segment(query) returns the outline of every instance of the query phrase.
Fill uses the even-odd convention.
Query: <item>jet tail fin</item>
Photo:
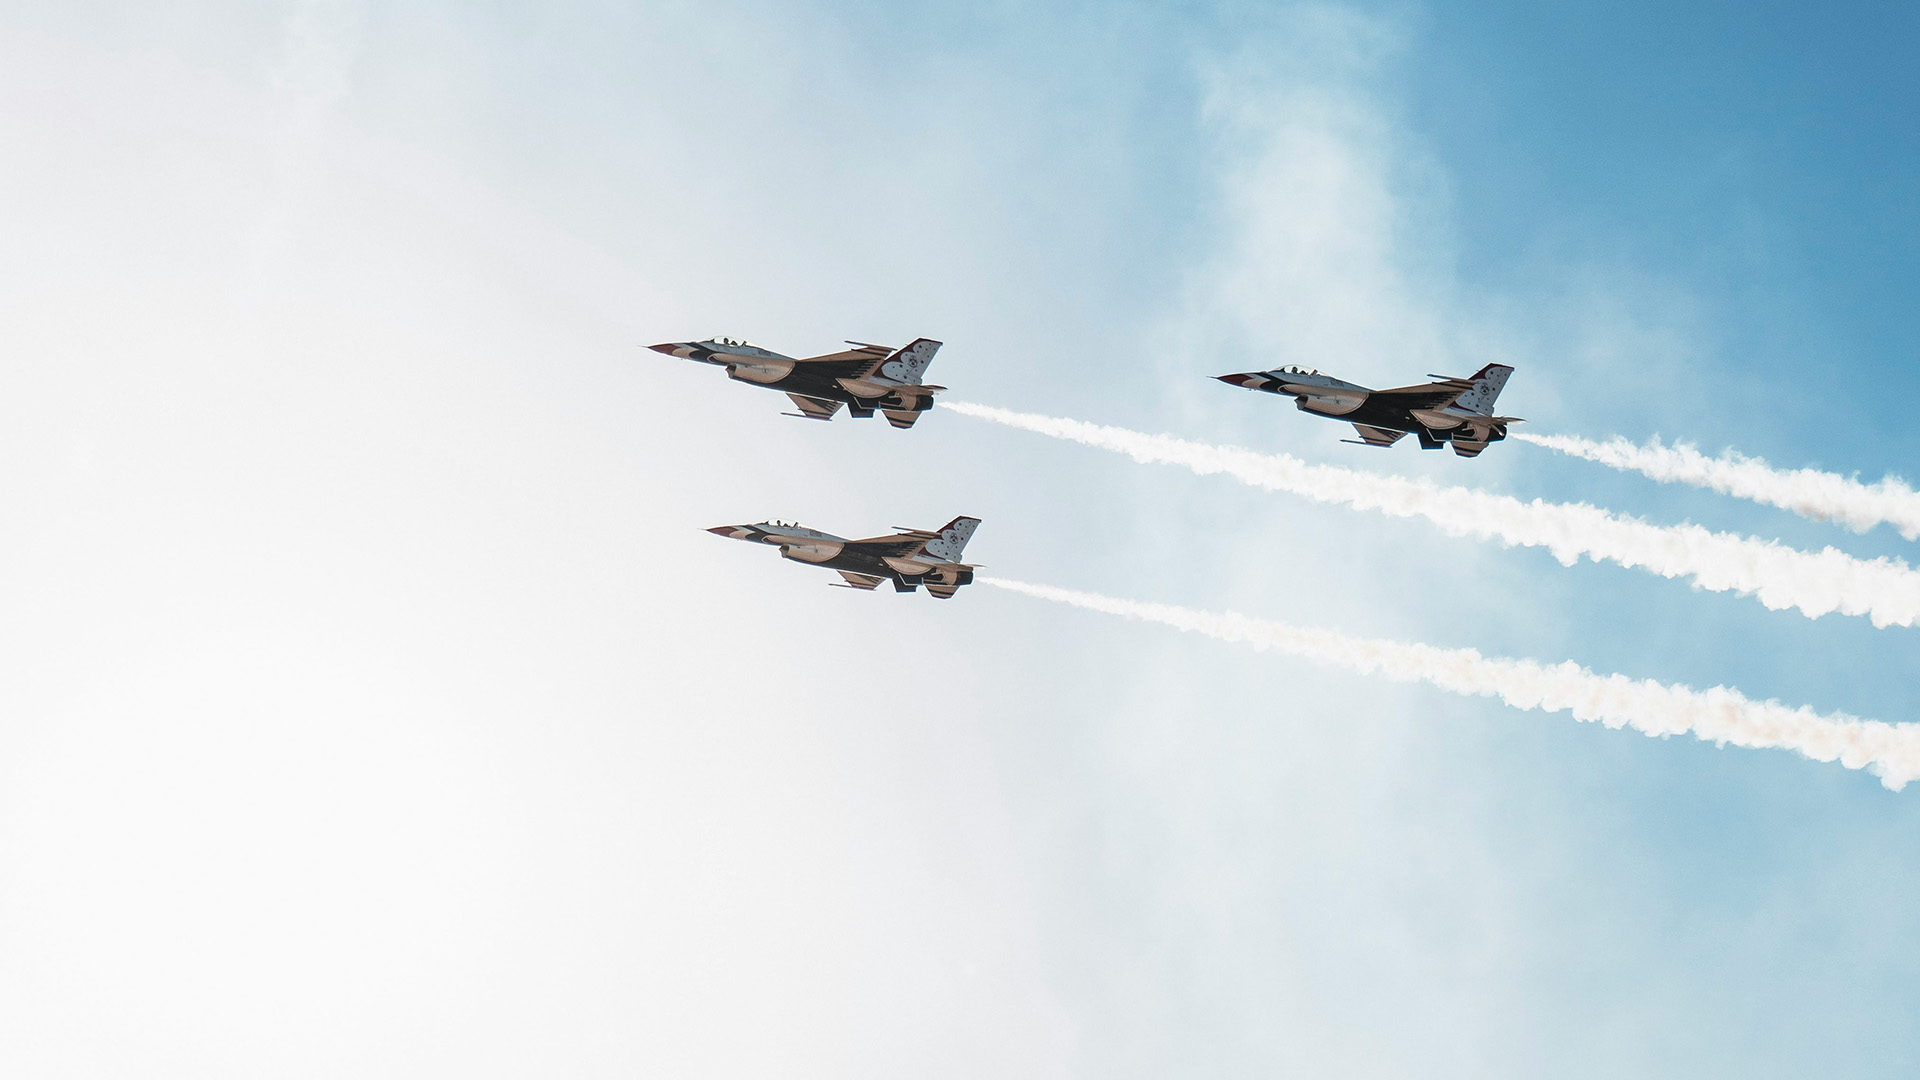
[[[878,374],[902,384],[918,384],[943,343],[932,339],[920,338],[894,352],[879,366]]]
[[[976,518],[961,516],[944,525],[937,535],[925,542],[924,549],[926,553],[936,558],[952,562],[959,562],[965,547],[981,521]]]
[[[1514,369],[1508,365],[1488,364],[1470,378],[1471,388],[1461,393],[1454,403],[1459,408],[1491,417],[1495,402]]]

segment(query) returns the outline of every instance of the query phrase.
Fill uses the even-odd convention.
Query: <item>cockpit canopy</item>
[[[709,339],[711,343],[720,345],[729,346],[757,348],[753,344],[742,339],[738,339],[722,336],[717,336]]]
[[[1308,369],[1295,365],[1290,365],[1277,369],[1278,373],[1286,374],[1307,375],[1320,375],[1317,369]]]

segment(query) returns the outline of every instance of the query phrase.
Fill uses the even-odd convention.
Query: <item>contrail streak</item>
[[[1710,459],[1688,444],[1663,445],[1657,438],[1642,446],[1617,436],[1603,443],[1579,437],[1516,432],[1510,437],[1622,470],[1638,472],[1658,482],[1690,484],[1779,508],[1816,520],[1837,522],[1860,533],[1885,522],[1910,541],[1920,537],[1920,495],[1897,477],[1888,476],[1873,484],[1813,469],[1782,470],[1732,451]]]
[[[1253,486],[1399,517],[1425,517],[1449,534],[1496,540],[1509,545],[1547,548],[1563,565],[1571,566],[1581,557],[1644,569],[1669,578],[1688,578],[1698,588],[1752,595],[1770,609],[1796,609],[1813,619],[1832,612],[1868,616],[1876,627],[1915,625],[1920,619],[1920,574],[1903,561],[1884,558],[1861,560],[1831,547],[1809,553],[1764,540],[1710,531],[1697,525],[1659,526],[1582,503],[1524,502],[1508,496],[1334,466],[1309,464],[1286,454],[1269,454],[962,402],[943,401],[941,407],[972,417],[1128,455],[1140,462],[1178,464],[1202,475],[1225,474]]]
[[[1838,761],[1849,769],[1867,769],[1895,791],[1920,774],[1920,725],[1864,720],[1845,714],[1821,714],[1771,701],[1754,702],[1731,688],[1715,687],[1704,691],[1618,675],[1599,675],[1570,661],[1551,666],[1520,659],[1483,657],[1478,651],[1355,637],[1328,630],[1298,627],[1227,612],[1209,612],[1165,604],[1135,601],[1005,579],[980,577],[978,583],[1089,610],[1162,624],[1222,641],[1240,643],[1402,683],[1426,683],[1457,694],[1497,697],[1515,708],[1571,713],[1577,721],[1598,721],[1609,728],[1630,727],[1651,736],[1665,737],[1690,732],[1702,740],[1745,747],[1790,749],[1818,762]]]

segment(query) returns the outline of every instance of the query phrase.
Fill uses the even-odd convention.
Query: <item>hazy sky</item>
[[[1912,297],[1920,283],[1920,16],[1894,5],[1422,5],[362,4],[0,4],[0,1072],[10,1077],[890,1077],[1909,1076],[1920,1062],[1920,792],[1791,754],[1660,739],[1377,681],[976,586],[950,601],[825,588],[830,576],[702,531],[776,516],[849,536],[981,516],[968,556],[1008,577],[1742,692],[1897,722],[1916,718],[1915,631],[1777,610],[1611,565],[1575,565],[935,412],[913,429],[782,419],[783,399],[640,346],[728,333],[792,355],[928,335],[947,343],[928,376],[967,400],[1111,423],[1910,562],[1914,546],[1504,443],[1477,459],[1340,445],[1346,429],[1204,377],[1300,362],[1373,386],[1512,363],[1501,407],[1543,432],[1687,439],[1792,466],[1914,478]]]

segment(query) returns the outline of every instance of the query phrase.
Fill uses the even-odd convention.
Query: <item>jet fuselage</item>
[[[873,539],[851,540],[795,524],[780,522],[715,527],[706,530],[719,536],[776,547],[783,558],[839,571],[854,588],[870,589],[881,580],[893,580],[896,591],[910,591],[924,583],[935,596],[946,597],[973,580],[973,567],[958,559],[978,520],[960,517],[939,532],[911,531]]]
[[[1474,456],[1489,443],[1503,440],[1513,418],[1492,416],[1491,407],[1512,368],[1489,364],[1471,379],[1446,379],[1435,383],[1378,391],[1314,371],[1294,367],[1218,376],[1218,380],[1235,386],[1294,398],[1298,410],[1354,424],[1368,445],[1388,446],[1406,432],[1415,435],[1424,449],[1440,449],[1450,441],[1461,456]]]
[[[899,427],[911,426],[913,415],[932,409],[934,394],[945,387],[920,385],[917,379],[941,343],[922,340],[896,352],[880,346],[859,346],[847,352],[812,358],[792,358],[740,340],[718,338],[695,342],[666,343],[649,346],[652,351],[724,368],[731,379],[790,394],[805,409],[805,399],[830,405],[823,416],[810,409],[804,415],[822,420],[831,417],[831,403],[844,403],[855,417],[869,417],[878,409]]]

